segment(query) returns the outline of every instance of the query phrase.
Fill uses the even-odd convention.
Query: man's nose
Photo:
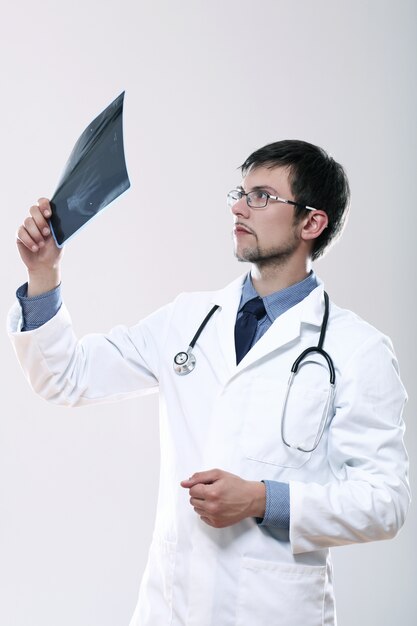
[[[238,216],[240,215],[246,218],[249,217],[250,212],[250,208],[247,203],[246,198],[246,196],[241,196],[243,197],[238,200],[232,205],[231,210],[232,214]]]

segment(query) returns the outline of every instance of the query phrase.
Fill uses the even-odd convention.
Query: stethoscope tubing
[[[189,348],[193,349],[199,337],[210,319],[217,309],[220,308],[219,305],[214,305],[207,314],[197,330],[189,345]]]

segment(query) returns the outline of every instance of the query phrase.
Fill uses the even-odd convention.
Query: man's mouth
[[[239,223],[236,223],[234,226],[234,233],[236,234],[240,233],[247,234],[255,235],[254,234],[250,229],[243,225]]]

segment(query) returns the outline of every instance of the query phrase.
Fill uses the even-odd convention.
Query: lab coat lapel
[[[323,289],[323,285],[319,284],[305,299],[278,317],[271,326],[245,356],[236,368],[236,374],[278,348],[282,347],[299,338],[301,333],[303,323],[314,325],[320,327],[322,320],[324,308]]]

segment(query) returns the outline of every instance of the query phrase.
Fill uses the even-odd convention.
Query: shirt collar
[[[319,284],[316,276],[314,272],[310,271],[309,275],[301,281],[295,284],[266,296],[262,298],[269,319],[273,323],[277,317],[300,302],[312,292]],[[248,273],[244,281],[241,298],[239,306],[239,311],[250,300],[259,296],[252,283],[250,273]]]

